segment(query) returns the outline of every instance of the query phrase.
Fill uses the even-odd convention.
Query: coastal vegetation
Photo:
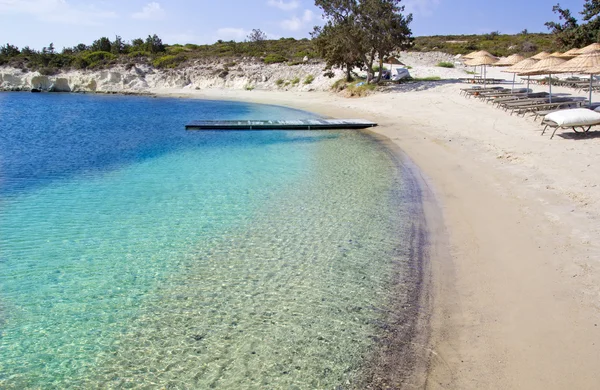
[[[437,64],[438,67],[449,68],[453,68],[455,67],[453,63],[452,62],[442,61]]]
[[[556,43],[562,50],[566,50],[583,47],[600,40],[600,1],[596,0],[584,0],[583,9],[580,13],[583,22],[581,23],[574,17],[569,9],[561,8],[560,3],[553,7],[553,12],[557,14],[559,18],[559,22],[550,21],[545,24],[552,33]]]
[[[259,29],[254,29],[243,42],[219,40],[211,45],[183,44],[166,44],[155,34],[127,41],[119,36],[113,38],[101,37],[90,44],[81,43],[72,47],[66,47],[59,51],[52,42],[41,50],[36,50],[26,46],[21,48],[9,43],[0,46],[0,66],[6,65],[26,71],[38,71],[44,75],[53,75],[69,69],[95,70],[120,65],[130,68],[137,64],[144,64],[165,69],[183,67],[195,61],[227,61],[231,63],[241,60],[259,61],[267,65],[276,64],[298,65],[311,60],[325,61],[328,68],[337,67],[345,69],[347,79],[352,80],[351,69],[357,67],[367,70],[367,82],[381,79],[384,59],[399,51],[408,49],[419,52],[438,51],[454,55],[467,53],[478,50],[485,50],[497,56],[506,56],[517,52],[527,56],[543,50],[551,52],[584,46],[600,39],[600,0],[585,0],[581,13],[581,22],[568,10],[557,5],[552,8],[559,20],[545,23],[550,33],[530,33],[526,29],[515,35],[503,34],[497,31],[479,35],[456,35],[412,37],[410,27],[412,15],[403,15],[404,9],[400,0],[316,0],[315,4],[322,10],[327,23],[321,27],[315,27],[311,39],[296,39],[292,38],[270,39]],[[230,66],[226,65],[218,72],[223,77],[227,76]],[[447,66],[441,63],[437,66]]]
[[[311,34],[318,52],[326,61],[328,67],[337,67],[345,69],[347,81],[352,81],[351,70],[356,67],[367,68],[367,83],[371,82],[374,77],[373,67],[376,60],[380,70],[377,77],[377,83],[381,80],[384,59],[390,56],[392,52],[410,48],[413,43],[412,32],[409,26],[412,20],[412,14],[404,15],[404,6],[400,5],[401,0],[315,0],[315,5],[322,10],[324,19],[328,22],[323,26],[316,26]]]

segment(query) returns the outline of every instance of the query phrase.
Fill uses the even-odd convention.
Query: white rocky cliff
[[[286,64],[278,64],[266,65],[261,63],[251,62],[237,64],[233,63],[226,64],[214,62],[205,64],[199,63],[180,69],[155,69],[148,65],[118,66],[105,70],[71,70],[48,76],[35,72],[9,67],[0,67],[0,91],[28,91],[32,89],[54,92],[141,93],[151,93],[154,89],[177,88],[204,89],[212,88],[288,90],[308,91],[313,90],[327,90],[336,79],[343,76],[338,70],[332,78],[324,76],[324,64],[320,63],[302,64],[290,66]]]

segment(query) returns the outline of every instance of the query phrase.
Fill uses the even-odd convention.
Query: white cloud
[[[434,10],[439,4],[441,0],[405,0],[404,4],[406,13],[412,13],[416,15],[426,16],[430,16]]]
[[[165,11],[158,2],[151,2],[144,6],[142,10],[138,12],[131,14],[132,18],[142,20],[160,20],[164,19],[165,15]]]
[[[303,14],[302,17],[294,16],[292,18],[286,19],[280,22],[280,26],[284,29],[290,31],[298,31],[306,27],[309,23],[313,21],[314,17],[314,13],[310,10],[306,9]]]
[[[40,21],[51,22],[55,22],[67,24],[86,25],[102,25],[102,20],[119,17],[115,12],[102,10],[93,5],[77,7],[64,0],[0,0],[0,14],[24,14],[29,15]]]
[[[290,11],[298,8],[300,4],[297,0],[292,0],[288,2],[286,2],[282,0],[268,0],[267,4],[270,6],[278,8],[285,11]]]

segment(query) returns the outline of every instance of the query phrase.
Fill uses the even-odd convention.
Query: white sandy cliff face
[[[333,70],[333,77],[325,77],[325,64],[312,62],[295,65],[279,64],[266,65],[261,62],[244,60],[238,63],[229,63],[218,61],[203,63],[199,61],[187,67],[179,69],[156,69],[143,63],[128,67],[121,65],[102,70],[71,70],[50,76],[10,67],[0,67],[0,91],[28,91],[32,89],[38,89],[42,91],[63,92],[132,93],[138,94],[151,93],[157,90],[174,89],[225,89],[242,90],[246,89],[308,91],[324,91],[329,90],[334,81],[344,77],[344,72],[338,69]],[[402,62],[411,67],[409,71],[413,77],[425,77],[436,76],[446,79],[466,77],[465,67],[456,62],[456,68],[443,68],[436,66],[440,61],[455,62],[454,58],[448,54],[436,52],[423,53],[413,52],[402,52],[399,57]],[[306,82],[309,77],[314,79],[310,82]]]
[[[32,89],[55,92],[141,93],[149,93],[156,89],[175,88],[204,89],[211,88],[285,90],[307,91],[314,90],[327,90],[333,81],[343,76],[341,71],[334,71],[334,78],[324,76],[324,63],[310,63],[291,66],[284,64],[265,65],[261,63],[244,63],[227,66],[221,63],[198,64],[180,69],[159,70],[147,65],[136,65],[131,67],[117,66],[110,69],[93,71],[81,70],[72,70],[49,76],[43,75],[38,72],[31,72],[9,67],[0,67],[0,90],[9,91],[28,91]]]

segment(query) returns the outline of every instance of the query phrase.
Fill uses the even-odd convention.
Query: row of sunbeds
[[[533,92],[529,89],[523,88],[511,90],[510,88],[496,87],[484,88],[480,87],[462,88],[460,93],[468,98],[477,98],[507,112],[521,116],[530,115],[536,120],[541,117],[544,128],[543,135],[548,128],[553,128],[552,139],[558,129],[570,128],[577,132],[588,132],[593,126],[600,125],[600,113],[585,107],[590,107],[590,103],[585,98],[566,96],[551,96],[546,92]]]
[[[575,89],[579,92],[584,91],[589,91],[590,87],[590,80],[578,77],[569,77],[571,78],[562,79],[552,78],[552,85],[566,87]],[[530,83],[547,85],[549,82],[549,77],[539,79],[530,79],[529,81]],[[592,80],[592,91],[600,91],[600,81],[596,80]],[[525,77],[520,80],[525,83],[528,81]]]

